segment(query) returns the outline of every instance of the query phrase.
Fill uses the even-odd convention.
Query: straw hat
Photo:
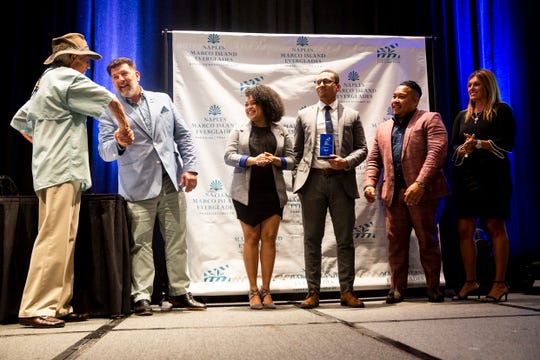
[[[52,39],[52,53],[44,62],[45,66],[46,65],[53,63],[58,56],[62,54],[66,54],[87,55],[91,58],[95,60],[99,60],[103,57],[99,54],[90,50],[86,41],[83,35],[78,33],[68,33],[68,34]]]

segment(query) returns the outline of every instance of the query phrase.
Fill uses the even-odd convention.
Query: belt
[[[344,173],[344,171],[342,170],[337,170],[330,168],[321,169],[317,168],[311,168],[311,172],[315,174],[328,176],[337,175]]]

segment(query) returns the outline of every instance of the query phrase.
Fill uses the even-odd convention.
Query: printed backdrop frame
[[[313,81],[321,70],[329,68],[339,72],[342,89],[338,95],[338,101],[359,111],[370,150],[377,123],[392,119],[390,101],[393,91],[399,82],[411,79],[417,81],[424,91],[418,107],[429,110],[428,64],[425,37],[243,33],[190,31],[169,31],[172,35],[172,78],[173,100],[191,129],[198,152],[200,170],[197,189],[187,195],[189,265],[192,293],[199,295],[234,295],[247,293],[248,284],[242,257],[243,235],[229,195],[233,168],[225,165],[223,157],[227,136],[236,123],[248,121],[244,111],[244,90],[259,83],[269,85],[283,97],[286,112],[281,123],[293,134],[297,111],[318,101]],[[389,284],[384,208],[380,201],[370,204],[362,197],[356,200],[357,221],[354,230],[356,258],[355,290],[387,288]],[[285,175],[288,187],[288,200],[278,235],[276,261],[272,282],[272,291],[287,293],[303,292],[307,290],[304,270],[302,217],[299,199],[291,190],[291,174],[286,170]],[[323,259],[321,291],[339,291],[335,241],[332,226],[328,215],[323,244]],[[411,242],[409,273],[409,287],[425,287],[425,278],[419,261],[417,241],[413,231]],[[364,163],[357,168],[358,185],[362,184]]]

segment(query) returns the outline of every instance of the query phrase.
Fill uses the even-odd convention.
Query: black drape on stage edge
[[[343,0],[331,2],[324,0],[187,0],[183,1],[161,0],[134,2],[130,0],[79,0],[52,0],[32,3],[32,12],[25,2],[14,2],[11,10],[2,12],[3,24],[12,24],[4,41],[7,94],[4,98],[0,147],[0,173],[12,177],[22,194],[33,194],[30,164],[32,146],[8,125],[16,110],[27,100],[38,77],[44,69],[42,63],[50,54],[51,38],[70,32],[80,32],[87,36],[90,47],[104,56],[103,60],[94,62],[86,75],[114,91],[105,68],[112,57],[125,56],[134,58],[141,73],[141,85],[150,90],[167,91],[165,78],[163,30],[188,30],[269,33],[385,35],[429,37],[433,39],[433,86],[436,92],[434,110],[440,112],[449,131],[455,115],[467,104],[466,78],[475,68],[486,67],[494,70],[503,88],[503,99],[513,107],[518,123],[518,135],[512,161],[515,185],[511,219],[507,224],[510,237],[510,270],[519,278],[521,269],[540,258],[540,209],[535,205],[540,201],[539,176],[535,170],[537,150],[535,144],[540,125],[533,115],[539,92],[540,69],[537,65],[538,58],[537,31],[532,31],[538,21],[538,2],[523,0],[450,1],[428,0],[361,0]],[[452,199],[448,199],[441,225],[441,236],[446,281],[451,287],[453,279],[462,279],[462,268],[452,209]],[[92,193],[113,193],[117,191],[115,163],[104,163],[97,153],[97,127],[91,119],[88,123],[93,182]],[[445,169],[451,180],[451,163]]]
[[[130,308],[131,273],[130,242],[129,231],[125,211],[125,203],[122,197],[118,195],[83,195],[81,205],[81,212],[75,258],[75,273],[79,276],[75,278],[73,306],[83,312],[99,315],[119,315],[128,313]]]
[[[0,257],[1,261],[0,276],[0,323],[4,323],[16,321],[21,298],[25,283],[32,249],[38,224],[38,213],[37,198],[30,196],[23,197],[14,196],[10,197],[0,197],[0,216],[1,236]]]
[[[112,317],[130,313],[130,239],[125,214],[125,202],[120,195],[91,195],[83,194],[81,204],[79,227],[75,252],[75,278],[72,304],[76,312],[88,312],[93,316]],[[0,257],[1,261],[0,284],[0,323],[16,322],[21,298],[24,287],[34,240],[37,233],[38,201],[35,196],[10,196],[0,198],[0,220],[1,230]]]

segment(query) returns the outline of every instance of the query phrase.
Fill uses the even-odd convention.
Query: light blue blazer
[[[198,173],[196,153],[191,134],[186,123],[174,105],[168,94],[148,91],[142,91],[148,103],[152,120],[152,130],[148,131],[140,114],[119,95],[120,100],[124,106],[129,124],[135,135],[135,142],[123,151],[119,151],[117,144],[114,138],[114,132],[117,128],[117,123],[108,109],[100,118],[99,127],[99,153],[104,161],[118,161],[118,186],[119,194],[129,201],[138,201],[153,198],[159,195],[162,187],[163,176],[169,176],[177,190],[182,172],[193,172]]]
[[[226,164],[234,167],[231,191],[231,198],[247,206],[249,201],[249,188],[251,172],[251,167],[246,167],[245,163],[250,154],[249,145],[249,140],[252,124],[251,121],[237,126],[230,133],[225,149],[224,160]],[[283,167],[272,166],[275,183],[280,203],[280,207],[284,207],[287,202],[286,184],[284,177],[283,170],[292,170],[295,166],[292,140],[287,130],[279,124],[275,123],[270,123],[271,130],[275,137],[277,142],[276,151],[274,155],[282,158]]]

